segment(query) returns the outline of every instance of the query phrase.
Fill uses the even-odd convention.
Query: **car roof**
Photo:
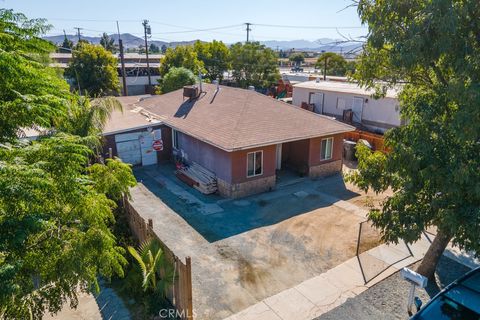
[[[453,282],[436,295],[417,313],[410,319],[416,319],[421,316],[422,312],[427,309],[428,306],[438,300],[440,297],[445,296],[454,301],[479,314],[480,314],[480,267],[472,270],[463,276]]]

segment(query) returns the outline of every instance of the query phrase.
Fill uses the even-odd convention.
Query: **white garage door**
[[[143,166],[156,164],[157,162],[157,153],[153,148],[153,134],[148,132],[146,133],[140,137],[141,153],[141,161]]]
[[[134,165],[138,165],[142,163],[140,143],[138,139],[134,140],[121,142],[116,142],[117,151],[119,158],[121,158],[123,162],[128,163]]]
[[[151,165],[157,163],[157,153],[152,146],[154,137],[152,132],[144,131],[146,132],[141,132],[121,134],[115,136],[118,157],[122,159],[123,162],[132,164],[133,165]]]

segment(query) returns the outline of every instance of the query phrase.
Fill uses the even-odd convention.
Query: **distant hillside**
[[[122,40],[125,48],[137,48],[144,45],[144,39],[133,35],[128,33],[124,33],[120,35]],[[149,44],[153,43],[159,47],[163,45],[174,47],[180,45],[187,45],[192,44],[197,40],[188,41],[168,42],[152,40],[148,40]],[[58,45],[62,43],[64,39],[64,35],[59,35],[57,36],[47,36],[42,38]],[[81,38],[86,40],[94,44],[99,44],[101,37],[82,36]],[[71,34],[66,34],[67,38],[75,44],[78,40],[78,36]],[[115,44],[117,44],[118,38],[118,34],[110,34],[109,36],[115,40]]]
[[[338,39],[322,38],[315,41],[303,40],[277,41],[278,40],[262,41],[261,43],[270,48],[277,50],[292,50],[290,49],[309,51],[314,51],[319,52],[323,50],[333,52],[346,53],[360,47],[360,44],[356,43],[344,43]],[[125,48],[137,48],[144,45],[144,39],[125,32],[121,36]],[[192,45],[196,40],[187,41],[169,42],[149,40],[149,43],[153,43],[159,47],[165,45],[168,47],[175,47],[179,45]],[[63,34],[58,36],[48,36],[43,38],[58,45],[62,43],[64,39]],[[95,44],[99,44],[101,37],[82,36],[81,38]],[[78,39],[77,35],[67,35],[68,39],[76,43]],[[113,38],[117,44],[118,35],[114,34],[108,35]]]

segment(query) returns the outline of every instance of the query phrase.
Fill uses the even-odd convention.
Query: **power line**
[[[184,33],[201,32],[217,30],[225,29],[229,29],[237,27],[242,26],[242,24],[238,24],[234,25],[224,26],[208,28],[200,29],[192,29],[180,31],[163,32],[162,34],[173,34]]]
[[[339,26],[320,26],[290,25],[286,25],[266,24],[254,24],[252,25],[265,27],[282,28],[287,28],[308,29],[325,29],[329,30],[344,29],[364,29],[368,27],[364,26],[343,26],[345,27]]]

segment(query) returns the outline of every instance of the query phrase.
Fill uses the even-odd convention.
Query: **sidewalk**
[[[289,319],[308,320],[320,316],[345,302],[347,298],[356,296],[404,267],[421,260],[429,247],[430,241],[423,235],[421,240],[410,246],[413,255],[400,261],[405,256],[399,245],[381,245],[362,254],[387,264],[395,263],[371,281],[365,284],[361,269],[357,257],[352,258],[322,274],[298,285],[266,299],[226,319],[228,320],[285,320]]]

